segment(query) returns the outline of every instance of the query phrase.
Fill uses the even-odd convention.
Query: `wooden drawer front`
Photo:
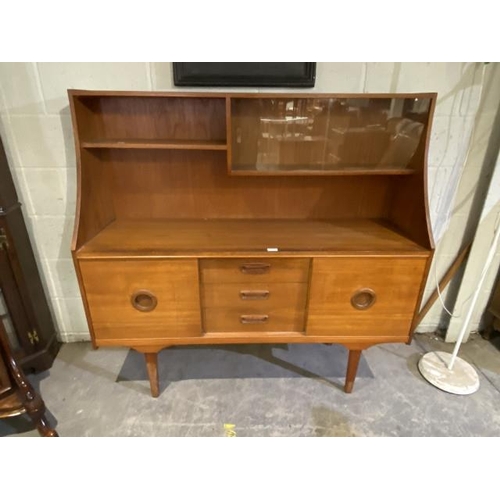
[[[260,283],[264,282],[285,283],[303,283],[308,282],[309,276],[310,259],[304,258],[292,258],[234,259],[228,258],[226,259],[204,259],[200,260],[200,266],[202,283],[206,284],[211,283]]]
[[[404,336],[408,334],[412,319],[417,305],[417,301],[426,266],[427,258],[320,258],[314,259],[311,284],[307,330],[307,335],[325,335],[382,336]],[[358,309],[351,302],[358,291],[361,294],[358,299]],[[372,291],[375,299],[370,307],[370,303]]]
[[[218,284],[212,283],[204,284],[202,290],[202,297],[204,325],[204,332],[303,332],[308,283],[281,283],[257,282],[255,283],[226,283]]]
[[[241,307],[239,308],[212,308],[204,309],[204,321],[205,331],[210,333],[217,332],[304,332],[304,309],[278,308],[274,309],[262,307],[258,310],[254,308]]]
[[[245,307],[252,311],[264,308],[271,309],[281,308],[304,309],[306,301],[307,289],[307,283],[287,283],[283,284],[273,283],[252,283],[249,287],[249,283],[231,283],[229,284],[207,284],[202,287],[202,303],[204,308],[233,307]]]
[[[112,338],[158,338],[184,336],[201,336],[201,314],[199,300],[198,267],[196,259],[176,259],[167,261],[147,260],[122,261],[86,260],[79,263],[95,335],[97,340],[101,334],[110,339],[109,332],[113,332]]]

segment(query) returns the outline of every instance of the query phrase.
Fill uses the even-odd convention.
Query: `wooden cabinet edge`
[[[90,336],[93,349],[97,349],[98,346],[96,340],[94,329],[89,306],[85,289],[84,282],[81,272],[79,262],[76,251],[73,251],[72,254],[73,263],[81,295]]]
[[[269,258],[273,259],[288,258],[330,258],[335,259],[360,257],[361,258],[381,258],[416,259],[426,259],[433,252],[430,250],[425,250],[405,253],[401,252],[374,251],[372,252],[340,251],[322,252],[286,251],[278,252],[274,254],[267,252],[260,251],[248,252],[229,252],[225,253],[217,252],[186,252],[159,254],[150,254],[142,253],[138,254],[110,253],[106,254],[100,253],[85,253],[84,248],[75,251],[76,259],[81,260],[106,261],[109,260],[161,260],[184,259],[206,259],[221,258],[228,259],[251,258]]]
[[[241,92],[227,91],[216,92],[210,91],[158,91],[104,90],[68,89],[68,94],[69,98],[87,97],[168,97],[191,98],[229,99],[240,98],[277,98],[282,97],[297,98],[312,98],[316,99],[321,98],[380,98],[393,98],[397,94],[397,98],[425,98],[436,99],[438,95],[436,92],[409,92],[395,93],[391,92],[379,93],[375,92],[339,93],[292,92],[246,92],[242,90]]]
[[[145,338],[129,339],[96,339],[96,347],[115,346],[121,346],[136,349],[137,346],[142,346],[147,349],[154,348],[162,349],[166,347],[194,345],[245,344],[253,343],[270,344],[340,344],[348,348],[348,346],[360,346],[364,349],[375,345],[389,343],[404,343],[408,341],[408,335],[390,336],[382,336],[375,341],[373,337],[362,337],[336,336],[338,337],[318,336],[286,336],[272,335],[260,338],[250,338],[242,336],[227,337],[225,333],[224,336],[214,336],[206,335],[199,337],[172,337],[161,339],[149,339]]]

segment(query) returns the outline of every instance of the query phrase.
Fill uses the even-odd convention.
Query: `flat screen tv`
[[[251,87],[258,86],[281,87],[315,87],[316,63],[308,62],[177,62],[173,64],[174,82],[176,86],[234,86]]]

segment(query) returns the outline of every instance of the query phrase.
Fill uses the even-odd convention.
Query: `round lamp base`
[[[467,362],[462,359],[457,357],[452,370],[448,370],[448,363],[450,362],[452,355],[444,352],[439,351],[426,353],[420,360],[418,364],[419,371],[428,382],[440,389],[446,392],[459,395],[467,395],[476,392],[479,388],[480,383],[478,375],[474,368]]]

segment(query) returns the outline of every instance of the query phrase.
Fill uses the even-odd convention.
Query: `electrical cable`
[[[449,311],[445,304],[442,296],[442,292],[439,285],[437,269],[438,265],[438,256],[436,252],[434,257],[435,261],[434,268],[434,277],[439,300],[444,311],[452,318],[460,318],[462,314],[465,304],[471,299],[474,294],[474,292],[469,295],[462,303],[460,307],[460,313],[456,315]],[[481,82],[478,104],[475,116],[468,146],[465,158],[463,162],[462,175],[468,160],[469,155],[472,148],[476,127],[476,122],[480,107],[483,93],[485,76],[486,64],[483,63]],[[460,108],[461,108],[463,99],[463,94],[461,98]],[[482,271],[486,273],[486,270]]]

